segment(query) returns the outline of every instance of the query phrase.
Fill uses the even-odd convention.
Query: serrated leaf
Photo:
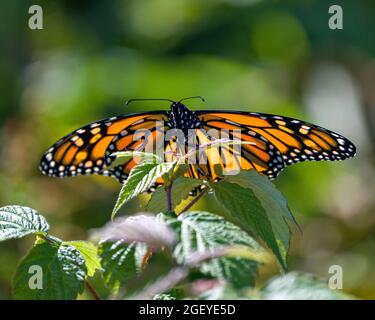
[[[180,177],[173,181],[172,190],[172,197],[171,195],[172,203],[172,210],[173,210],[185,199],[189,196],[189,192],[195,188],[203,184],[203,180],[197,179],[193,179],[184,177]],[[152,195],[150,200],[147,205],[147,210],[151,212],[159,213],[160,212],[164,212],[168,210],[167,199],[167,193],[165,189],[160,186]]]
[[[121,165],[127,162],[131,159],[133,158],[138,161],[136,162],[138,163],[142,162],[146,160],[150,162],[151,161],[156,162],[154,163],[159,163],[163,162],[161,160],[156,154],[143,152],[139,151],[122,151],[120,152],[116,152],[111,155],[116,157],[114,161],[106,168],[108,170],[120,165]]]
[[[113,242],[105,241],[100,243],[99,248],[99,254],[101,259],[101,263],[103,271],[103,278],[106,286],[110,288],[115,295],[119,290],[121,286],[128,279],[135,276],[141,272],[147,252],[147,247],[143,244],[139,244],[133,243],[129,244],[125,244],[121,241]]]
[[[83,292],[84,286],[84,281],[86,274],[85,262],[79,251],[72,246],[64,244],[60,245],[52,245],[46,242],[35,245],[21,262],[17,268],[13,283],[13,294],[16,299],[47,300],[68,300],[75,299],[79,293]],[[34,274],[29,272],[35,266],[41,270],[42,274],[42,288],[40,289],[29,286],[36,280],[32,278]]]
[[[245,246],[260,252],[263,251],[256,241],[238,227],[217,215],[206,212],[197,211],[180,214],[177,219],[171,218],[165,216],[166,221],[177,233],[180,239],[175,249],[174,254],[178,262],[183,263],[187,262],[193,253],[200,252],[204,252],[225,246],[234,246],[236,245]],[[202,264],[200,269],[204,273],[229,282],[235,287],[253,286],[257,270],[257,263],[251,260],[237,257],[222,257],[216,258]]]
[[[176,297],[175,297],[170,294],[158,294],[154,296],[153,299],[154,300],[176,300]]]
[[[123,218],[116,218],[115,220],[108,223],[102,228],[98,230],[94,233],[94,236],[104,240],[110,240],[114,241],[121,240],[128,244],[133,242],[144,243],[153,251],[161,249],[165,247],[172,247],[175,241],[175,234],[165,222],[157,217],[146,214],[137,214],[139,215]]]
[[[127,202],[143,192],[150,188],[155,181],[160,177],[171,171],[174,168],[175,164],[174,162],[164,163],[158,164],[153,162],[149,162],[145,161],[137,165],[131,170],[128,178],[125,182],[121,190],[118,198],[112,213],[112,219],[121,207]]]
[[[226,177],[227,181],[230,182],[236,183],[244,187],[252,190],[262,205],[271,223],[276,239],[281,242],[284,247],[283,251],[288,252],[291,234],[288,222],[292,222],[297,225],[293,216],[289,209],[286,199],[283,196],[269,180],[268,178],[259,174],[253,170],[249,171],[242,171],[236,175]]]
[[[86,241],[69,241],[63,243],[69,244],[76,248],[81,254],[85,261],[85,263],[87,270],[87,275],[88,277],[92,277],[95,273],[95,272],[101,268],[100,259],[98,254],[98,250],[97,246],[90,242]]]
[[[211,186],[214,191],[215,196],[219,203],[227,210],[228,218],[246,231],[259,236],[272,250],[278,259],[283,269],[286,269],[286,252],[280,241],[278,242],[276,238],[270,221],[264,209],[252,190],[241,186],[239,184],[231,183],[224,180],[211,184]]]
[[[185,260],[185,264],[188,266],[193,268],[198,266],[203,263],[212,259],[224,257],[232,257],[243,258],[247,260],[250,260],[261,263],[268,263],[270,260],[269,255],[265,252],[260,252],[256,250],[252,249],[248,247],[236,245],[227,245],[223,246],[219,246],[205,251],[199,251],[195,252],[189,256]]]
[[[236,245],[232,246],[224,247],[224,255],[228,257],[239,257],[244,258],[255,261],[261,263],[269,263],[271,262],[270,255],[265,251],[263,251],[255,250],[247,246],[239,245]]]
[[[24,237],[25,235],[41,232],[46,233],[49,229],[49,225],[44,217],[36,211],[30,208],[14,205],[16,206],[7,206],[0,208],[0,242],[8,239]]]
[[[139,292],[129,297],[129,300],[148,300],[153,299],[157,295],[161,293],[165,293],[172,290],[176,285],[186,279],[189,274],[189,269],[185,267],[177,266],[169,270],[167,274],[157,277],[157,279],[150,282]]]
[[[292,272],[282,276],[277,276],[269,280],[260,291],[261,297],[262,299],[273,300],[333,300],[354,299],[352,297],[336,290],[332,290],[322,281],[313,277],[312,275],[306,274],[300,274],[296,272]]]

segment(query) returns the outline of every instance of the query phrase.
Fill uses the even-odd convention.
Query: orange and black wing
[[[163,135],[165,130],[164,124],[168,121],[167,113],[163,111],[159,111],[108,118],[82,127],[69,134],[50,147],[41,159],[40,168],[43,174],[56,177],[75,176],[85,174],[96,174],[112,176],[121,182],[124,181],[135,164],[134,160],[130,160],[124,164],[108,170],[106,169],[114,159],[112,154],[119,151],[136,150],[154,150],[154,145],[158,135]],[[142,130],[147,130],[148,134],[142,134]]]
[[[244,141],[249,141],[255,143],[251,145],[242,145],[241,150],[241,154],[238,158],[241,169],[254,169],[261,173],[268,175],[271,179],[275,178],[282,169],[289,165],[303,161],[338,160],[342,160],[353,157],[356,152],[355,146],[346,138],[338,134],[319,126],[296,119],[274,115],[248,112],[218,111],[197,111],[198,118],[202,121],[205,130],[215,129],[218,130],[225,129],[236,132],[240,131],[240,139]]]

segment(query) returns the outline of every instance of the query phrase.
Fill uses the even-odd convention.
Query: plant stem
[[[85,279],[85,284],[87,288],[90,292],[96,301],[97,300],[101,300],[100,296],[99,295],[93,286],[86,280]]]
[[[172,194],[171,195],[172,191],[172,182],[168,185],[167,190],[167,204],[169,213],[171,210],[172,212],[172,198],[171,200]]]
[[[190,209],[193,205],[199,201],[208,190],[207,186],[206,188],[202,190],[200,194],[195,197],[190,203],[185,206],[183,210],[182,209],[180,213],[182,213]]]
[[[148,263],[149,258],[151,257],[153,252],[148,248],[147,247],[147,251],[145,255],[142,260],[141,269],[143,272],[146,267]]]
[[[57,241],[58,239],[51,238],[48,234],[40,234],[42,233],[38,234],[38,236],[47,242],[51,244],[61,244],[61,240]]]

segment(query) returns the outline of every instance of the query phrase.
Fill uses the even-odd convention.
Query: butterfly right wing
[[[355,146],[347,139],[341,135],[316,125],[296,119],[275,115],[250,112],[232,111],[199,111],[197,113],[205,128],[225,129],[234,130],[238,129],[241,133],[241,140],[252,141],[256,144],[253,146],[244,145],[241,161],[241,167],[246,170],[242,165],[248,163],[259,172],[266,174],[272,179],[275,178],[282,169],[287,166],[298,162],[312,160],[318,161],[323,160],[342,160],[353,157],[356,152]]]

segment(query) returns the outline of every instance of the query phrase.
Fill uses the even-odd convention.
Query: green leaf
[[[49,230],[49,226],[45,218],[40,214],[36,211],[30,208],[14,205],[16,206],[7,206],[0,208],[0,241],[15,238],[20,238],[26,236],[26,235],[40,232],[45,233]]]
[[[13,280],[13,294],[16,299],[49,300],[69,300],[74,299],[84,290],[84,281],[86,274],[85,262],[79,251],[71,245],[61,244],[63,245],[52,245],[46,242],[35,245],[21,262],[17,268],[15,276]],[[33,285],[38,284],[37,276],[39,271],[33,271],[33,268],[40,268],[42,275],[42,288],[34,288]]]
[[[269,180],[268,178],[259,174],[253,170],[249,171],[242,171],[236,175],[226,177],[227,181],[239,184],[240,185],[253,191],[254,194],[261,203],[270,221],[276,238],[279,244],[283,245],[282,252],[288,253],[291,234],[288,222],[292,222],[297,225],[293,216],[288,207],[286,199],[282,195]]]
[[[98,271],[101,267],[100,260],[98,253],[98,249],[97,246],[90,242],[84,241],[69,241],[64,243],[71,245],[77,249],[85,260],[85,264],[87,269],[87,277],[92,277],[95,273],[97,269]]]
[[[192,255],[198,252],[205,252],[226,246],[245,246],[257,251],[262,252],[261,248],[256,241],[238,227],[231,223],[226,221],[220,216],[206,212],[198,211],[180,214],[177,219],[164,216],[166,221],[177,233],[180,239],[175,249],[174,254],[178,262],[183,263],[187,262]],[[257,263],[251,260],[237,257],[223,257],[216,258],[202,264],[200,270],[204,273],[227,281],[235,287],[253,286],[257,271]]]
[[[108,170],[120,165],[127,163],[130,159],[135,158],[140,161],[138,163],[146,161],[152,161],[156,163],[158,162],[160,163],[162,162],[160,158],[155,154],[151,153],[147,153],[139,151],[124,151],[120,152],[116,152],[111,155],[116,156],[115,160],[106,168]]]
[[[106,241],[100,243],[99,250],[99,254],[101,258],[101,263],[103,271],[103,278],[106,286],[110,288],[115,293],[117,293],[122,285],[126,282],[126,280],[137,275],[141,272],[147,252],[147,248],[144,244],[132,243],[128,245],[120,241],[114,242]]]
[[[117,218],[114,220],[108,223],[103,227],[97,230],[92,234],[97,238],[112,241],[116,241],[120,240],[129,244],[134,242],[146,244],[152,251],[163,250],[164,248],[173,247],[176,239],[174,232],[170,228],[164,221],[154,216],[147,214],[139,214],[135,216]]]
[[[131,170],[128,178],[125,182],[121,190],[115,206],[112,213],[112,219],[121,207],[127,202],[148,189],[149,189],[156,180],[158,178],[169,172],[174,168],[175,164],[174,162],[157,164],[157,163],[145,161],[141,163],[136,166]]]
[[[176,300],[176,297],[175,297],[170,294],[158,294],[154,296],[153,299],[154,300]]]
[[[203,180],[187,178],[185,177],[180,177],[173,181],[172,190],[172,210],[185,199],[189,196],[189,192],[195,188],[203,184]],[[159,187],[152,195],[150,200],[147,206],[147,210],[151,212],[159,213],[160,212],[164,212],[168,210],[167,199],[167,193],[165,188]]]
[[[319,280],[308,274],[300,274],[296,272],[292,272],[282,276],[278,276],[271,279],[267,282],[260,292],[262,299],[275,300],[333,300],[352,299],[354,298],[337,290],[331,290],[324,281]]]
[[[245,230],[260,237],[272,250],[278,259],[283,269],[286,269],[286,252],[280,241],[277,241],[270,221],[264,209],[252,190],[241,186],[240,185],[223,180],[216,183],[211,184],[211,186],[214,191],[215,196],[219,203],[221,203],[227,211],[229,220],[238,225]]]

